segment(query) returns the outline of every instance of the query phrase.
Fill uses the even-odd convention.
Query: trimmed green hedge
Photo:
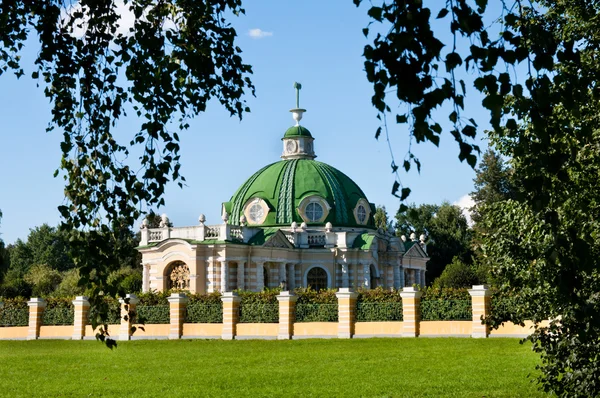
[[[42,319],[42,325],[74,325],[74,307],[72,303],[73,297],[70,298],[49,298],[45,299],[47,303],[46,309],[44,311]]]
[[[268,289],[260,292],[255,292],[239,291],[237,292],[240,297],[239,316],[239,323],[279,323],[279,308],[277,299],[277,295],[280,293],[279,289]]]
[[[29,311],[26,298],[21,297],[17,297],[15,298],[0,298],[0,300],[3,304],[3,308],[0,309],[0,327],[23,326],[28,326],[29,318]]]
[[[221,293],[212,293],[206,295],[198,294],[192,295],[188,295],[189,302],[187,308],[186,318],[185,322],[190,323],[223,323]]]
[[[421,319],[425,321],[462,320],[472,320],[472,310],[471,297],[467,288],[430,288],[423,289],[423,294],[421,298]]]
[[[137,305],[136,310],[137,316],[136,323],[151,324],[170,324],[170,309],[169,305],[160,304],[158,305]]]
[[[359,289],[358,294],[356,310],[356,322],[374,322],[397,321],[402,321],[403,317],[402,300],[397,290],[387,290],[380,287],[371,290],[363,289]]]
[[[300,288],[295,290],[295,293],[298,297],[296,307],[296,322],[338,322],[338,302],[335,289],[325,289],[317,291],[307,288]]]

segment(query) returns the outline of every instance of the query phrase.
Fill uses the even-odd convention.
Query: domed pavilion
[[[401,239],[375,227],[374,219],[375,207],[356,183],[349,177],[331,165],[315,160],[314,137],[308,129],[300,124],[304,111],[298,107],[291,110],[296,124],[288,129],[282,137],[283,151],[280,161],[266,165],[244,181],[230,199],[222,204],[221,215],[223,223],[219,225],[205,225],[205,217],[201,214],[198,225],[186,227],[172,227],[164,214],[159,228],[149,228],[145,221],[141,228],[141,245],[138,249],[142,255],[144,291],[177,288],[200,293],[231,291],[237,289],[257,291],[278,287],[289,289],[309,286],[315,289],[346,287],[383,288],[401,288],[415,283],[424,285],[427,257],[425,244],[412,235],[409,240]]]

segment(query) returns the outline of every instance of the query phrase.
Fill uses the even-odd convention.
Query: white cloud
[[[475,204],[475,203],[469,194],[463,196],[453,203],[453,205],[455,205],[461,208],[464,216],[465,216],[469,225],[472,226],[473,222],[471,218],[471,213],[470,208],[472,208]]]
[[[264,31],[259,28],[253,28],[255,29],[251,29],[248,31],[248,35],[252,38],[257,39],[261,39],[267,37],[273,36],[273,32],[270,32]]]

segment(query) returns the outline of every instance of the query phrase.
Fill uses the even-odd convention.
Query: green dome
[[[309,225],[324,225],[330,221],[334,227],[344,226],[348,227],[375,228],[373,218],[375,211],[374,206],[369,203],[362,190],[347,176],[333,167],[321,162],[309,159],[284,160],[268,165],[257,172],[244,182],[228,202],[224,203],[225,210],[229,215],[229,224],[239,225],[241,217],[244,213],[244,209],[250,199],[259,198],[265,201],[269,208],[268,213],[264,221],[260,226],[290,226],[292,222],[302,223],[303,219],[298,212],[298,208],[306,197],[319,197],[325,200],[330,208],[326,218],[317,223],[309,223]],[[354,211],[362,198],[367,208],[368,219],[364,225],[359,225],[355,218]]]
[[[309,130],[302,126],[298,125],[295,126],[291,127],[285,132],[285,133],[283,138],[290,138],[303,136],[306,137],[311,137],[312,139],[312,136]]]

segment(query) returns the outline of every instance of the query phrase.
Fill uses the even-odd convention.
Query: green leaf
[[[440,10],[436,18],[437,19],[441,19],[445,17],[449,12],[450,11],[446,8],[444,8]]]

